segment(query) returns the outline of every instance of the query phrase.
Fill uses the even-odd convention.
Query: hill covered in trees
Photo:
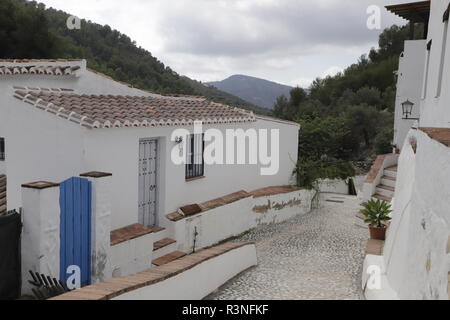
[[[292,87],[263,79],[244,75],[233,75],[221,81],[209,82],[207,84],[218,89],[239,97],[254,104],[265,108],[272,109],[278,96],[284,96],[288,97]]]
[[[370,160],[374,155],[392,152],[393,124],[395,104],[396,78],[395,72],[398,68],[399,56],[403,50],[404,42],[409,36],[409,26],[400,27],[395,25],[383,31],[379,38],[379,48],[371,50],[369,54],[361,56],[358,62],[350,66],[341,73],[333,77],[315,80],[307,92],[299,87],[291,90],[289,98],[279,97],[274,109],[275,116],[285,119],[299,122],[302,126],[300,133],[299,158],[297,171],[300,185],[309,186],[317,178],[325,177],[332,178],[351,176],[354,172],[354,168],[352,164]],[[421,38],[424,30],[419,28],[416,37]]]
[[[248,109],[264,114],[270,114],[270,110],[258,107],[239,98],[216,89],[206,87],[201,83],[179,75],[154,57],[145,49],[136,45],[129,37],[109,27],[82,20],[80,30],[68,30],[67,25],[68,13],[50,8],[46,9],[45,5],[34,1],[18,0],[0,0],[0,58],[83,58],[88,60],[88,67],[108,75],[117,80],[129,83],[136,87],[162,93],[202,95],[214,101]]]

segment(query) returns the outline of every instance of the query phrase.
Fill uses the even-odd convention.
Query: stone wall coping
[[[22,188],[26,188],[35,189],[41,190],[54,187],[57,187],[61,184],[57,183],[50,182],[44,181],[35,181],[37,182],[32,182],[24,184],[21,185]]]
[[[251,197],[258,198],[266,196],[270,196],[288,193],[298,191],[304,189],[294,186],[278,186],[274,187],[267,187],[259,189],[249,192],[243,190],[230,194],[211,200],[198,204],[201,209],[197,214],[205,212],[219,207],[224,206],[243,199]],[[174,222],[175,222],[183,219],[187,217],[178,212],[172,212],[174,213],[167,214],[166,218]]]
[[[143,272],[110,280],[81,288],[50,299],[51,300],[109,300],[129,292],[166,280],[190,269],[206,261],[231,251],[254,243],[249,242],[228,242],[223,244],[199,251],[199,252],[188,255],[158,267],[154,267]]]
[[[112,176],[112,173],[103,172],[97,171],[93,171],[89,172],[80,174],[81,177],[98,178],[107,177]]]

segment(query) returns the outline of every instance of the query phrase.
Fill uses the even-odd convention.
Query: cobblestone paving
[[[221,300],[234,299],[240,300],[253,299],[362,299],[360,280],[365,246],[368,236],[368,229],[364,228],[361,220],[355,217],[359,209],[359,202],[355,197],[329,194],[325,194],[321,202],[321,207],[307,214],[279,224],[261,226],[240,237],[235,241],[252,241],[256,243],[258,258],[258,266],[247,270],[230,281],[206,299],[217,299]]]

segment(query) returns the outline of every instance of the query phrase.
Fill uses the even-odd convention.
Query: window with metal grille
[[[204,176],[204,159],[203,155],[204,149],[204,134],[192,134],[188,136],[186,145],[187,149],[187,154],[186,169],[185,178],[190,179]]]
[[[5,139],[0,137],[0,160],[4,160],[5,158]]]

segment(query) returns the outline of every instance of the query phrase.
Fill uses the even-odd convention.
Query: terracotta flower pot
[[[375,227],[369,226],[370,235],[371,239],[378,240],[385,240],[386,231],[386,227]]]

